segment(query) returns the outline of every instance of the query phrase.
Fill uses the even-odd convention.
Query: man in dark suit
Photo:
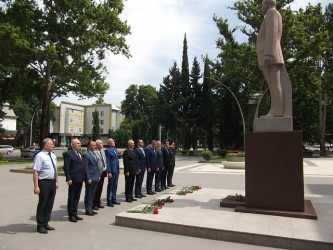
[[[170,165],[170,156],[169,143],[166,139],[162,148],[163,160],[163,166],[164,168],[162,172],[161,184],[161,188],[164,189],[168,189],[167,185],[166,184],[166,179],[167,175]]]
[[[85,175],[85,197],[84,201],[85,205],[86,215],[92,216],[98,213],[92,210],[93,205],[93,201],[97,185],[97,183],[99,180],[99,172],[97,158],[94,152],[96,149],[96,143],[93,141],[89,141],[88,148],[88,149],[82,158]]]
[[[136,175],[135,188],[135,197],[137,198],[141,198],[146,196],[144,195],[143,195],[141,190],[145,172],[146,170],[146,156],[145,152],[143,148],[144,144],[143,140],[139,139],[137,142],[137,147],[135,150],[136,154],[136,158],[138,166],[139,170],[140,168],[140,173]]]
[[[94,198],[93,205],[93,210],[99,210],[99,208],[104,208],[104,207],[101,203],[101,196],[103,188],[104,182],[104,180],[106,176],[106,158],[105,153],[103,149],[103,142],[100,140],[96,140],[96,147],[95,154],[97,157],[99,167],[100,175],[100,180],[97,184],[97,186]]]
[[[170,164],[167,175],[167,183],[168,187],[173,187],[175,186],[172,181],[175,165],[176,148],[176,146],[174,142],[173,142],[170,149]]]
[[[125,190],[126,202],[130,202],[138,200],[133,198],[133,189],[134,185],[135,177],[140,171],[137,164],[136,158],[136,154],[134,148],[134,141],[129,139],[128,144],[128,148],[124,151],[123,158],[124,169],[125,179]]]
[[[73,222],[77,222],[77,220],[82,220],[82,218],[77,214],[81,191],[84,178],[84,172],[81,155],[79,151],[81,144],[78,139],[73,139],[71,143],[72,148],[64,154],[64,170],[66,177],[66,181],[68,185],[68,194],[67,209],[69,217],[69,221]]]
[[[108,146],[109,146],[105,151],[105,152],[107,167],[108,184],[107,189],[107,206],[112,207],[115,205],[120,205],[116,198],[117,189],[119,176],[120,172],[119,167],[119,162],[117,150],[115,147],[115,141],[111,138],[109,138],[107,142]]]
[[[156,194],[156,193],[152,191],[152,184],[157,168],[157,158],[155,150],[156,145],[156,141],[154,140],[153,139],[151,143],[147,148],[146,152],[147,170],[147,194],[151,195]]]
[[[161,142],[159,141],[157,141],[155,150],[157,158],[156,157],[156,161],[157,167],[155,177],[155,192],[159,192],[163,191],[165,189],[161,190],[160,186],[161,184],[161,182],[162,172],[164,168],[163,165],[163,155],[161,149]]]

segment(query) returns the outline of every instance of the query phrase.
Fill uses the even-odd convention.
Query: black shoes
[[[86,211],[85,214],[89,216],[94,216],[94,214],[95,213],[91,212]]]
[[[132,199],[130,198],[126,198],[126,202],[127,202],[131,203],[132,201]]]
[[[168,187],[174,187],[176,185],[170,184],[169,183]]]
[[[55,228],[50,226],[50,224],[49,226],[48,224],[44,226],[45,229],[49,231],[54,230],[55,230]]]
[[[95,216],[96,213],[97,215],[98,213],[92,210],[92,212]]]
[[[91,209],[95,210],[99,210],[99,207],[97,206],[93,206],[93,208]]]
[[[141,197],[146,197],[146,195],[140,194]]]
[[[43,234],[48,234],[48,232],[45,228],[44,225],[37,225],[37,232]]]
[[[99,205],[96,207],[100,208],[104,208],[104,206],[103,205]]]
[[[138,200],[132,197],[131,198],[132,201],[136,201]]]
[[[107,206],[110,207],[114,207],[114,205],[110,203],[108,203]]]
[[[141,199],[143,197],[140,195],[135,195],[135,197]]]
[[[76,220],[75,216],[69,216],[69,221],[72,222],[77,222],[77,218]]]
[[[147,192],[148,195],[154,195],[154,193],[152,192]]]
[[[83,220],[83,218],[77,215],[74,215],[74,218],[77,220]]]
[[[115,201],[111,203],[115,205],[120,205],[120,203],[116,201]]]
[[[159,189],[155,189],[156,192],[161,192],[161,190]]]

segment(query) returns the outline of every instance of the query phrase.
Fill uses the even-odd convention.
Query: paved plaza
[[[77,223],[68,222],[66,206],[67,202],[67,187],[64,176],[59,177],[60,186],[57,192],[50,225],[57,229],[44,236],[36,232],[35,212],[39,196],[33,194],[32,174],[10,173],[10,169],[20,169],[25,165],[10,165],[0,166],[0,197],[2,197],[2,206],[0,218],[0,249],[136,249],[270,249],[269,247],[178,235],[173,232],[164,233],[163,227],[168,225],[154,225],[148,230],[143,230],[130,227],[119,226],[115,224],[116,216],[135,216],[124,212],[161,197],[171,196],[175,199],[174,203],[165,205],[158,215],[149,214],[136,214],[136,216],[149,218],[149,220],[171,222],[176,219],[180,223],[184,225],[193,225],[209,228],[217,225],[222,228],[234,231],[238,230],[252,234],[268,235],[272,232],[275,236],[290,237],[299,237],[309,240],[328,243],[327,247],[333,249],[333,197],[333,158],[304,159],[305,198],[312,200],[318,216],[318,221],[264,215],[236,213],[231,209],[219,207],[219,200],[228,194],[244,193],[244,170],[238,170],[224,169],[222,164],[209,164],[197,163],[200,158],[192,157],[177,157],[174,183],[178,186],[161,193],[157,194],[132,203],[126,203],[124,198],[124,179],[122,174],[119,180],[118,197],[122,205],[111,208],[107,207],[98,211],[98,215],[90,217],[84,215],[83,196],[82,192],[79,206],[80,212],[84,220]],[[181,186],[200,185],[203,189],[185,197],[178,196],[173,193]],[[106,184],[105,184],[102,201],[105,205]],[[235,240],[231,235],[228,240]],[[191,230],[190,226],[185,230]],[[270,241],[276,241],[275,237]]]

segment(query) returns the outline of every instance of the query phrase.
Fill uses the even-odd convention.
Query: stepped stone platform
[[[158,199],[164,199],[170,196],[175,202],[165,204],[158,214],[129,213],[125,211],[116,215],[115,224],[119,226],[128,227],[167,233],[218,240],[265,246],[272,247],[290,249],[333,249],[333,213],[330,204],[333,204],[333,200],[323,197],[313,197],[312,202],[317,212],[318,220],[312,220],[279,216],[247,213],[234,212],[234,208],[220,207],[221,200],[230,194],[236,193],[244,195],[244,191],[240,190],[210,189],[203,187],[200,191],[195,191],[184,196],[180,196],[176,194],[177,190],[155,198]],[[134,209],[139,209],[144,207],[148,204],[141,204]],[[312,197],[305,197],[308,199]]]

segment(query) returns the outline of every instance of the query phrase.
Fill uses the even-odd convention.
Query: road
[[[0,166],[0,197],[2,197],[2,212],[0,216],[0,249],[40,249],[44,248],[51,249],[136,249],[192,249],[271,249],[271,248],[182,236],[151,231],[140,230],[116,226],[114,215],[121,212],[132,208],[140,202],[149,202],[159,196],[154,195],[133,203],[124,203],[124,179],[122,174],[119,180],[118,197],[122,205],[112,208],[107,207],[98,211],[100,213],[93,217],[82,216],[84,220],[77,223],[69,223],[66,210],[67,194],[67,187],[64,176],[59,177],[60,186],[57,193],[50,225],[56,227],[55,231],[45,235],[36,234],[35,214],[38,197],[33,194],[32,176],[28,174],[9,173],[10,168],[22,168],[22,166],[8,166]],[[177,156],[174,178],[175,188],[186,186],[199,185],[204,188],[225,189],[231,192],[244,194],[245,170],[228,170],[223,168],[221,164],[198,164],[199,157],[187,157]],[[324,159],[306,159],[304,164],[305,176],[305,197],[333,196],[333,170],[332,158]],[[83,207],[84,187],[79,204],[80,214],[84,212]],[[105,205],[106,184],[103,191],[102,201]]]

